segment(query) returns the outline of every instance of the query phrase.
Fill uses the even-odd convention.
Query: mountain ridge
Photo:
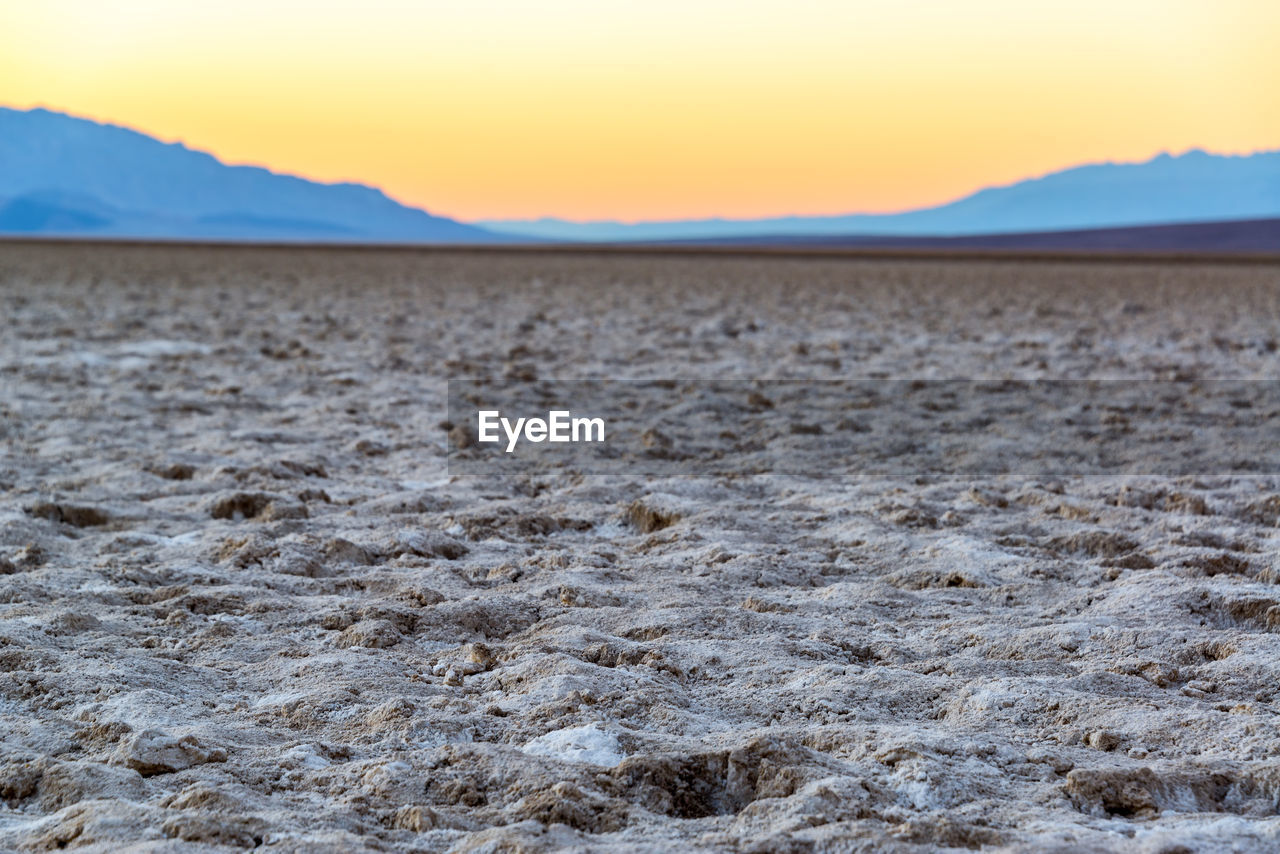
[[[977,191],[947,203],[898,213],[779,217],[739,220],[722,218],[626,223],[607,221],[581,223],[555,219],[460,222],[397,202],[379,188],[351,181],[324,183],[257,165],[228,163],[183,142],[165,142],[130,128],[40,108],[22,110],[0,107],[0,234],[165,239],[381,243],[610,242],[871,239],[885,241],[909,237],[945,238],[1260,220],[1280,217],[1280,149],[1230,156],[1192,149],[1180,154],[1161,153],[1142,162],[1085,164]]]
[[[741,239],[754,237],[897,236],[943,237],[1056,230],[1075,230],[1215,221],[1248,220],[1280,216],[1280,149],[1241,155],[1216,155],[1197,148],[1175,155],[1165,152],[1138,163],[1101,162],[1081,165],[1002,185],[982,188],[960,198],[938,205],[890,214],[849,214],[829,216],[791,216],[737,220],[721,218],[624,223],[610,221],[576,222],[547,218],[536,220],[482,220],[479,224],[513,234],[563,240],[594,241]]]
[[[498,241],[504,236],[394,201],[379,188],[352,182],[323,183],[253,165],[233,165],[181,142],[165,142],[127,127],[76,117],[43,108],[20,110],[0,107],[0,232],[162,238],[314,239],[464,243]]]

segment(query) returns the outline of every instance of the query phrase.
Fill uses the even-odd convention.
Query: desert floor
[[[1154,852],[1280,850],[1280,477],[705,478],[583,477],[555,470],[536,477],[450,477],[445,462],[447,377],[1275,377],[1280,326],[1280,270],[1265,266],[832,260],[828,259],[0,245],[0,849],[374,851],[913,851],[986,848]]]

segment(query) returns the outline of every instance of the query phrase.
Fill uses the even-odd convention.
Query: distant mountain
[[[598,222],[578,223],[552,219],[525,221],[491,221],[478,224],[509,234],[568,241],[650,241],[793,236],[951,236],[1108,228],[1139,225],[1256,219],[1280,216],[1280,150],[1244,156],[1224,156],[1193,149],[1179,156],[1163,154],[1140,164],[1103,163],[1076,167],[1014,184],[986,189],[945,205],[895,214],[732,220],[718,219],[637,223]]]
[[[1174,157],[1165,153],[1143,163],[1085,165],[1005,186],[984,189],[947,205],[895,214],[731,220],[719,219],[624,224],[613,222],[576,223],[553,219],[465,224],[395,202],[378,189],[353,183],[324,184],[251,166],[232,166],[178,143],[165,143],[136,131],[40,109],[25,111],[0,108],[0,234],[108,237],[349,242],[458,243],[541,241],[599,242],[735,241],[768,242],[852,241],[849,245],[890,245],[894,238],[959,238],[1003,234],[1022,246],[1029,235],[1169,224],[1216,224],[1207,230],[1077,237],[1093,245],[1100,240],[1220,240],[1270,245],[1270,224],[1247,225],[1247,237],[1225,222],[1280,218],[1280,151],[1228,157],[1195,150]],[[1055,242],[1034,235],[1036,246]]]
[[[176,143],[165,143],[133,130],[41,109],[26,111],[0,108],[0,233],[181,239],[307,240],[351,242],[493,242],[504,238],[498,234],[397,203],[373,187],[350,183],[324,184],[255,167],[226,165],[210,155]]]

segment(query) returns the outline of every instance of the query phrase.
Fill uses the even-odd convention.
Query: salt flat
[[[0,849],[29,850],[525,851],[552,850],[911,851],[954,850],[1280,851],[1280,478],[1213,474],[1200,477],[591,477],[554,469],[525,477],[451,476],[445,462],[447,378],[1274,378],[1280,329],[1280,271],[1268,266],[910,261],[578,254],[51,246],[0,245],[0,747]]]

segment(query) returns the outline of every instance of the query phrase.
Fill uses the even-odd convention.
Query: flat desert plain
[[[5,244],[0,251],[0,850],[387,852],[548,850],[806,852],[988,850],[1185,852],[1280,851],[1280,478],[1270,476],[716,477],[586,476],[552,467],[533,476],[451,476],[445,460],[447,378],[1275,378],[1280,334],[1280,268],[1264,265],[976,261]]]

